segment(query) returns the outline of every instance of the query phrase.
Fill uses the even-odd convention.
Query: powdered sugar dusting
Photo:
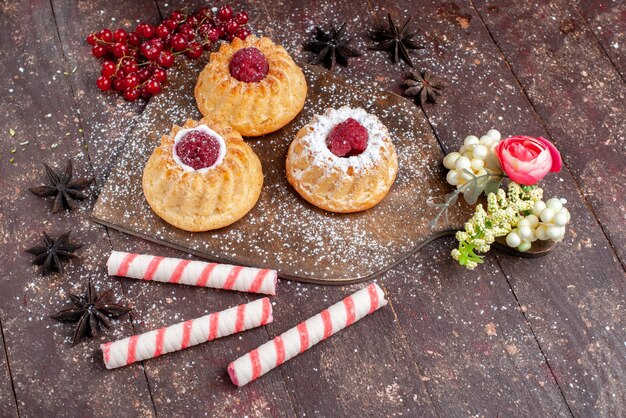
[[[316,115],[310,123],[311,131],[301,139],[307,144],[307,152],[312,156],[311,163],[321,167],[329,166],[340,170],[345,173],[351,166],[356,173],[375,165],[380,159],[380,150],[389,139],[389,135],[387,129],[375,115],[369,114],[362,108],[352,108],[348,106],[343,106],[338,109],[328,109],[323,115]],[[333,128],[348,118],[352,118],[358,121],[368,132],[368,145],[364,152],[358,155],[347,157],[338,157],[330,151],[326,143],[327,138]]]

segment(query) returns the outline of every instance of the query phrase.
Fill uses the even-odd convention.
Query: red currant
[[[122,28],[118,28],[113,34],[114,40],[117,42],[122,43],[126,42],[128,37],[128,33]]]
[[[130,46],[137,47],[139,46],[141,42],[140,39],[139,35],[135,32],[130,32],[128,35],[127,41]]]
[[[220,32],[218,28],[214,27],[210,29],[209,29],[206,34],[206,38],[212,43],[214,43],[218,41],[220,36]]]
[[[98,88],[102,91],[106,91],[110,89],[112,84],[111,79],[108,77],[103,75],[97,79],[96,84]]]
[[[172,48],[177,51],[181,51],[187,48],[187,44],[188,44],[186,37],[184,35],[179,33],[172,36],[171,43]]]
[[[211,42],[207,42],[203,44],[203,49],[206,51],[210,51],[212,49],[213,45]]]
[[[109,60],[105,60],[102,65],[101,74],[103,76],[109,77],[115,74],[117,68],[114,62]]]
[[[153,79],[149,80],[151,81],[148,81],[145,87],[148,92],[153,95],[158,94],[161,90],[161,86],[159,82]]]
[[[219,19],[223,21],[227,21],[231,19],[233,12],[231,7],[227,5],[223,5],[219,10],[217,15]]]
[[[186,22],[188,24],[193,27],[197,27],[199,25],[200,21],[195,15],[191,15],[187,17]]]
[[[230,20],[225,26],[225,29],[228,34],[235,34],[239,28],[239,24],[233,19],[234,20]]]
[[[130,73],[135,72],[138,70],[138,66],[136,60],[132,58],[128,57],[126,57],[121,60],[121,67],[126,73]]]
[[[92,54],[96,57],[98,58],[104,56],[106,53],[106,49],[104,46],[97,44],[92,47]]]
[[[176,10],[177,11],[174,11],[170,14],[169,19],[170,19],[177,23],[181,21],[183,19],[183,15],[180,11]]]
[[[140,82],[143,82],[150,78],[150,71],[147,67],[143,67],[136,72],[137,77],[138,77]]]
[[[114,90],[118,91],[122,91],[126,88],[125,87],[124,79],[118,76],[113,82],[113,86]]]
[[[153,26],[149,24],[145,23],[141,23],[137,26],[136,30],[140,37],[147,39],[151,38],[155,35],[155,30]]]
[[[117,42],[113,47],[113,53],[116,57],[120,58],[125,56],[128,51],[128,47],[125,44]]]
[[[166,20],[162,23],[172,32],[176,30],[178,26],[178,22],[170,18]]]
[[[244,27],[240,27],[236,33],[235,36],[243,40],[244,40],[251,34],[249,30],[248,29]]]
[[[177,33],[182,35],[189,41],[193,40],[195,37],[195,32],[192,26],[186,23],[185,23],[181,25],[180,26]]]
[[[189,46],[187,50],[185,51],[186,55],[190,58],[195,59],[199,58],[202,54],[203,52],[203,48],[201,44],[197,42],[192,42]]]
[[[159,38],[163,39],[169,36],[170,32],[170,29],[164,24],[160,24],[156,29],[156,34]]]
[[[164,69],[160,68],[155,68],[153,73],[152,75],[152,79],[160,83],[164,83],[167,79],[166,71]]]
[[[161,51],[151,43],[150,42],[146,42],[142,44],[140,49],[145,58],[149,60],[149,61],[153,61],[158,58],[159,54]]]
[[[235,37],[235,34],[227,34],[225,39],[229,42],[233,41]]]
[[[208,7],[202,7],[197,11],[197,15],[202,18],[205,19],[209,19],[212,17],[212,13],[210,8]]]
[[[130,73],[132,74],[128,74],[124,79],[124,82],[127,89],[132,88],[134,88],[138,86],[140,81],[138,76],[134,73]]]
[[[106,43],[109,43],[113,41],[113,34],[110,29],[106,28],[104,29],[102,29],[99,34],[99,39]]]
[[[158,65],[167,68],[171,67],[174,63],[175,59],[173,53],[169,51],[162,51],[159,55],[156,61]]]
[[[129,101],[134,101],[138,99],[140,95],[140,91],[138,89],[132,88],[126,88],[124,92],[124,98]]]
[[[241,25],[243,25],[247,23],[249,19],[248,14],[244,11],[240,11],[242,12],[239,12],[234,16],[234,20]]]
[[[89,45],[94,46],[96,43],[96,37],[94,33],[91,33],[87,36],[86,40]]]
[[[145,98],[143,99],[148,99],[152,96],[147,90],[145,86],[141,88],[140,93],[141,97]]]

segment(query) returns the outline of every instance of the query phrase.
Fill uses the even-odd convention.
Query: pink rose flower
[[[539,181],[549,172],[559,172],[562,166],[562,162],[560,154],[553,144],[544,138],[541,137],[535,138],[524,136],[515,136],[504,139],[495,146],[495,152],[500,162],[502,169],[511,180],[522,185],[534,185]]]

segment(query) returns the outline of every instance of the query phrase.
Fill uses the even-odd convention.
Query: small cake
[[[235,37],[231,43],[223,43],[218,52],[212,53],[209,62],[200,74],[195,89],[195,96],[198,107],[202,114],[215,116],[227,122],[243,136],[258,136],[273,132],[288,124],[303,108],[307,91],[306,81],[302,70],[297,66],[284,48],[275,44],[267,37],[260,38],[250,35],[244,40]]]
[[[366,210],[374,206],[384,198],[390,189],[396,177],[398,166],[397,154],[387,129],[376,116],[369,114],[363,109],[344,106],[338,109],[329,109],[322,115],[316,115],[311,122],[300,129],[289,148],[286,163],[286,169],[288,181],[304,199],[316,206],[329,211],[346,213]]]
[[[181,229],[192,232],[213,230],[233,223],[241,218],[252,209],[259,198],[263,182],[262,166],[259,159],[252,149],[242,140],[240,134],[223,122],[212,118],[204,118],[199,121],[187,120],[183,127],[174,126],[171,133],[162,137],[161,145],[154,150],[144,169],[142,182],[144,194],[148,203],[156,214],[167,222]]]

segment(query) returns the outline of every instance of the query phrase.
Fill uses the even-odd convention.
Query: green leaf
[[[504,177],[490,177],[484,189],[485,195],[487,195],[491,193],[497,193],[497,192],[501,185],[503,178]]]

